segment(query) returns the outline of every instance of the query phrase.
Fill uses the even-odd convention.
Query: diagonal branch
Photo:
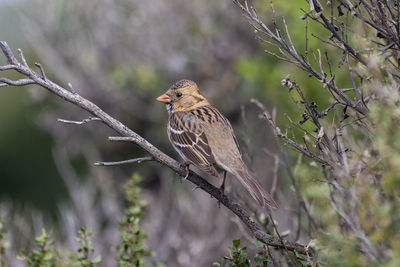
[[[186,168],[166,154],[161,151],[148,141],[126,126],[119,121],[109,115],[92,102],[81,96],[75,92],[70,91],[53,82],[42,75],[32,70],[26,63],[23,57],[22,51],[19,50],[20,57],[23,62],[21,63],[17,60],[7,43],[0,40],[0,47],[9,64],[8,66],[12,65],[15,70],[30,79],[33,83],[38,84],[52,93],[73,104],[87,111],[100,120],[123,137],[125,137],[125,141],[131,141],[135,143],[148,153],[149,153],[154,160],[166,166],[181,176],[186,176]],[[200,188],[214,197],[221,203],[237,215],[250,231],[254,237],[267,245],[282,249],[286,249],[306,255],[313,255],[313,250],[302,244],[297,243],[284,239],[277,238],[266,233],[261,225],[255,221],[247,211],[237,203],[227,196],[222,194],[220,190],[195,173],[191,171],[188,180]],[[3,82],[9,85],[18,85],[11,83],[7,83],[8,79],[3,79]],[[118,138],[109,138],[111,140]]]

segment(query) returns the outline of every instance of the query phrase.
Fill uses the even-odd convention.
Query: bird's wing
[[[250,173],[245,163],[243,162],[236,137],[234,133],[231,125],[227,119],[215,108],[211,106],[207,106],[197,109],[197,113],[201,114],[200,118],[203,118],[210,128],[206,133],[212,132],[219,141],[220,142],[212,144],[214,154],[218,160],[218,153],[230,155],[229,156],[219,157],[225,160],[219,163],[217,159],[217,164],[221,164],[224,169],[233,174],[244,186],[255,200],[257,200],[261,206],[267,205],[273,208],[277,208],[278,207],[271,195],[266,192],[258,181]],[[208,137],[212,140],[211,136]],[[217,127],[219,127],[219,132],[217,128]]]
[[[215,160],[210,147],[206,136],[204,132],[202,122],[193,114],[185,112],[174,112],[170,114],[168,132],[169,138],[175,148],[181,153],[190,161],[195,165],[214,176],[218,176],[218,173],[213,166]]]
[[[207,106],[206,108],[205,106],[205,110],[209,110],[210,118],[210,123],[213,124],[211,123],[221,122],[232,137],[235,143],[235,145],[240,155],[240,150],[238,142],[233,130],[233,129],[228,119],[223,115],[219,112],[219,110],[212,106]]]

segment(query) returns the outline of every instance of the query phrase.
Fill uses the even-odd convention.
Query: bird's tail
[[[255,178],[246,170],[242,171],[243,170],[238,170],[235,175],[239,180],[245,187],[254,199],[258,201],[261,206],[267,205],[273,208],[278,208],[278,206],[270,194],[266,192]]]

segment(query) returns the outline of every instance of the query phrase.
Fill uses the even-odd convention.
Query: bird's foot
[[[220,186],[219,189],[220,194],[221,194],[223,197],[225,188],[224,184]]]
[[[182,180],[186,180],[189,176],[190,172],[190,168],[188,167],[193,163],[190,161],[186,161],[182,163],[181,162],[181,166],[185,168],[186,169],[186,173]]]
[[[218,188],[220,189],[218,189],[220,194],[222,195],[220,196],[224,196],[224,189],[225,189],[224,185],[220,185],[222,186]],[[219,199],[217,202],[217,206],[219,209],[221,205],[221,201]]]
[[[224,171],[224,174],[223,181],[220,187],[219,186],[219,191],[221,195],[222,198],[224,196],[225,184],[226,179],[227,171]],[[219,200],[218,201],[217,205],[218,207],[219,208],[220,208],[220,204],[221,204]]]

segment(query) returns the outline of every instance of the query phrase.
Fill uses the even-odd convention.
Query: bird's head
[[[209,104],[205,97],[201,94],[196,83],[192,81],[188,80],[182,80],[175,83],[168,89],[166,93],[160,96],[155,100],[166,104],[169,113],[177,111],[189,111],[196,108]]]

